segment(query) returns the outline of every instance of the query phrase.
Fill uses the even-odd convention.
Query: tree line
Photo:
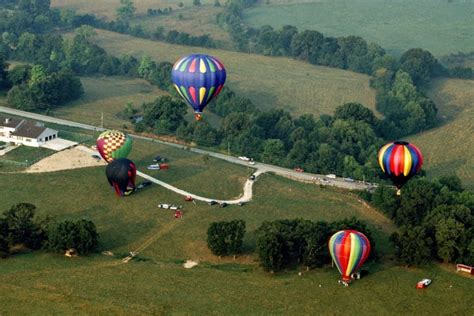
[[[96,230],[95,224],[91,221],[83,219],[75,221],[63,220],[65,221],[57,221],[53,218],[49,216],[36,216],[37,210],[35,205],[28,203],[19,203],[6,210],[0,217],[0,256],[4,257],[8,256],[13,248],[25,248],[31,250],[43,249],[49,251],[64,253],[65,250],[74,249],[80,254],[88,254],[97,250],[99,245],[99,236]]]
[[[324,221],[313,222],[309,220],[299,219],[286,219],[264,222],[256,229],[256,246],[255,250],[258,256],[260,264],[266,271],[276,272],[286,269],[302,266],[309,270],[313,268],[321,267],[332,262],[328,248],[328,242],[331,236],[339,230],[352,229],[362,232],[370,241],[372,250],[368,260],[376,259],[376,247],[372,232],[366,223],[355,218],[351,218],[329,223]],[[227,221],[210,223],[207,233],[207,244],[212,253],[219,256],[228,255],[237,255],[241,253],[245,231],[245,221],[241,220]]]
[[[463,189],[459,178],[455,176],[444,176],[432,181],[422,178],[416,178],[408,182],[403,188],[402,196],[396,196],[394,189],[381,185],[373,194],[363,193],[364,197],[380,210],[390,217],[400,229],[391,236],[391,240],[395,247],[396,254],[400,262],[407,265],[419,265],[433,260],[474,265],[474,194]]]

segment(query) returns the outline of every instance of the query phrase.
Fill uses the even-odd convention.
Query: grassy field
[[[474,145],[474,106],[473,102],[474,98],[474,80],[446,79],[436,79],[428,92],[428,96],[433,99],[439,108],[439,115],[444,121],[441,126],[420,134],[410,137],[409,140],[418,145],[424,154],[425,158],[425,164],[424,168],[428,171],[428,176],[437,176],[449,174],[454,172],[463,180],[463,184],[468,188],[474,190]]]
[[[262,5],[246,10],[244,14],[244,20],[251,26],[258,27],[265,25],[271,25],[280,29],[283,25],[295,25],[301,30],[310,29],[319,31],[328,36],[338,36],[357,35],[364,38],[368,41],[377,43],[393,54],[398,55],[410,48],[420,47],[428,50],[437,56],[453,53],[460,51],[467,52],[474,50],[474,33],[472,29],[472,16],[474,12],[474,4],[472,0],[463,1],[425,0],[421,1],[399,0],[394,1],[384,0],[373,0],[311,1],[314,3],[303,3],[297,1],[276,1],[276,5],[270,0],[270,5]],[[289,5],[280,5],[286,2]]]
[[[97,30],[98,35],[95,40],[98,44],[114,55],[133,54],[137,56],[148,55],[156,60],[173,62],[181,56],[195,52],[207,53],[219,57],[227,67],[227,85],[241,95],[251,98],[259,109],[284,108],[296,115],[311,113],[318,115],[325,113],[332,113],[335,107],[347,102],[359,102],[373,109],[375,101],[375,93],[369,86],[369,76],[332,68],[309,65],[308,63],[287,58],[276,58],[226,51],[175,45],[141,39],[102,30]]]
[[[37,205],[41,213],[53,214],[62,219],[89,218],[97,224],[103,248],[118,254],[132,250],[149,239],[153,243],[139,255],[144,261],[133,261],[125,265],[117,258],[98,255],[69,259],[64,256],[39,252],[19,255],[0,261],[0,313],[39,314],[94,314],[101,313],[128,314],[132,313],[177,314],[343,314],[411,314],[421,311],[434,314],[471,314],[472,279],[455,274],[452,267],[432,266],[421,269],[407,269],[395,266],[390,261],[392,250],[386,240],[393,227],[388,220],[373,210],[365,207],[346,194],[269,175],[264,176],[256,182],[256,200],[242,207],[235,206],[222,209],[201,203],[185,205],[185,217],[181,220],[174,219],[171,212],[157,209],[155,205],[161,201],[180,202],[180,197],[157,186],[153,186],[127,198],[119,199],[114,197],[106,182],[102,168],[87,169],[33,175],[13,174],[4,182],[5,175],[0,175],[0,192],[9,192],[0,202],[1,211],[20,201],[27,201]],[[369,221],[376,232],[375,237],[379,249],[383,255],[383,263],[370,264],[371,275],[347,288],[337,286],[338,271],[329,267],[305,272],[300,276],[293,270],[273,275],[260,270],[251,251],[254,245],[254,230],[262,221],[280,218],[299,218],[332,220],[354,215]],[[247,233],[244,243],[246,253],[234,261],[230,258],[220,259],[209,254],[205,244],[205,231],[211,221],[243,218],[247,223]],[[427,291],[415,291],[414,284],[425,276],[435,281]],[[181,265],[184,259],[200,260],[200,266],[187,271]],[[204,177],[190,179],[190,185],[195,187],[213,179]],[[220,187],[207,190],[209,195],[220,193]],[[48,186],[44,185],[46,175]]]
[[[121,5],[119,0],[96,1],[92,0],[51,0],[51,7],[56,8],[72,9],[82,14],[94,14],[98,16],[113,20],[116,18],[116,11]],[[174,10],[184,10],[192,7],[193,0],[183,0],[179,1],[173,0],[136,0],[132,2],[136,10],[136,15],[145,15],[148,8],[155,9],[171,8]],[[201,4],[214,4],[214,0],[201,0]],[[185,6],[182,8],[178,7],[179,2],[183,2]]]

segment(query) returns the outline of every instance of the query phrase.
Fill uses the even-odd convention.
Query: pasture
[[[446,55],[460,51],[469,52],[474,50],[474,32],[472,32],[472,18],[474,7],[472,0],[463,1],[459,0],[447,1],[439,0],[421,1],[399,0],[395,1],[383,0],[362,0],[354,1],[350,0],[334,1],[275,1],[276,5],[270,0],[270,5],[262,4],[244,11],[244,21],[251,26],[258,27],[265,25],[270,25],[276,28],[280,28],[284,25],[294,25],[301,31],[308,29],[316,30],[327,36],[343,36],[354,35],[361,36],[369,42],[374,42],[380,45],[392,54],[399,55],[408,49],[421,47],[428,50],[436,56]]]
[[[428,96],[435,101],[439,109],[438,115],[442,121],[440,126],[420,134],[415,135],[408,138],[408,139],[419,146],[425,157],[424,168],[428,171],[428,175],[432,177],[447,175],[454,173],[461,178],[465,187],[471,190],[474,190],[474,146],[471,145],[474,143],[474,80],[448,79],[435,79],[428,91]]]
[[[116,11],[121,5],[119,0],[96,1],[92,0],[51,0],[51,8],[57,8],[74,10],[78,13],[83,14],[93,14],[113,21],[116,17]],[[136,10],[136,15],[145,15],[148,9],[158,9],[171,8],[174,10],[184,10],[192,7],[193,0],[183,0],[179,1],[171,0],[137,0],[132,2]],[[214,0],[201,0],[201,4],[214,4]],[[182,9],[178,7],[179,2],[183,2],[184,6]]]
[[[308,63],[287,58],[277,58],[220,50],[200,48],[170,44],[142,39],[107,31],[97,30],[98,35],[93,39],[96,43],[114,55],[132,54],[138,57],[147,55],[158,61],[168,61],[173,63],[181,56],[192,53],[208,53],[221,59],[227,68],[227,85],[241,96],[250,98],[258,108],[265,110],[273,108],[283,108],[296,116],[307,113],[311,113],[317,116],[324,114],[332,114],[336,106],[349,102],[359,102],[374,110],[375,104],[375,91],[369,87],[369,76],[333,68],[309,65]]]
[[[420,269],[408,269],[396,266],[391,261],[392,249],[387,240],[394,228],[388,219],[344,193],[297,182],[271,175],[265,175],[255,183],[255,200],[242,207],[232,206],[223,209],[201,203],[185,205],[184,219],[174,219],[171,211],[158,210],[155,205],[160,202],[182,203],[182,197],[157,186],[152,186],[126,198],[118,199],[114,196],[105,179],[102,168],[87,168],[44,174],[0,174],[0,192],[10,192],[5,198],[0,200],[0,209],[4,210],[21,200],[37,204],[40,213],[54,215],[61,219],[87,218],[95,222],[101,235],[102,249],[114,251],[115,257],[95,255],[70,259],[61,255],[41,252],[20,254],[0,261],[0,312],[14,311],[21,314],[41,313],[92,314],[104,313],[125,314],[135,313],[224,314],[343,314],[410,314],[420,310],[428,313],[469,314],[472,310],[472,279],[457,275],[451,266],[431,266]],[[333,220],[354,215],[368,221],[375,232],[376,244],[382,256],[381,261],[369,265],[370,275],[346,288],[337,285],[339,274],[335,268],[326,267],[309,271],[291,270],[276,274],[268,273],[259,268],[253,253],[255,228],[263,221],[281,218],[297,218]],[[214,257],[205,247],[206,229],[213,220],[245,219],[247,223],[247,233],[244,243],[244,254],[236,259]],[[147,240],[152,243],[139,255],[140,259],[124,264],[119,260],[121,255],[140,246]],[[188,177],[189,186],[198,187],[214,180],[202,173],[201,177]],[[435,282],[425,291],[415,291],[416,281],[424,277],[431,277]],[[182,264],[185,259],[199,260],[200,264],[191,270],[183,269]],[[207,188],[207,195],[218,195],[226,184]],[[140,146],[134,150],[134,155],[142,155]],[[208,169],[214,169],[214,162]]]

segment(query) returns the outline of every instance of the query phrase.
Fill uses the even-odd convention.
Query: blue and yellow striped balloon
[[[378,156],[378,161],[381,168],[387,177],[391,179],[398,189],[399,189],[412,177],[420,170],[423,162],[423,157],[420,150],[415,146],[406,142],[400,141],[385,144],[379,151]]]
[[[175,88],[180,95],[186,102],[192,106],[196,114],[196,119],[200,119],[200,115],[204,108],[213,98],[219,94],[223,87],[226,79],[226,71],[222,63],[216,58],[208,55],[198,54],[193,54],[180,58],[174,65],[172,71],[172,79]]]

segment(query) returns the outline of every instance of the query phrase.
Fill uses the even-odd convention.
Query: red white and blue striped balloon
[[[219,94],[223,87],[226,79],[226,71],[222,62],[212,56],[201,54],[192,54],[181,58],[174,64],[172,71],[172,80],[177,91],[186,102],[192,106],[198,117],[204,108],[213,98]]]
[[[370,242],[366,236],[360,232],[353,230],[344,230],[336,233],[330,238],[328,245],[331,256],[342,276],[342,280],[346,282],[351,280],[351,274],[357,271],[363,264],[369,256],[371,248]]]

